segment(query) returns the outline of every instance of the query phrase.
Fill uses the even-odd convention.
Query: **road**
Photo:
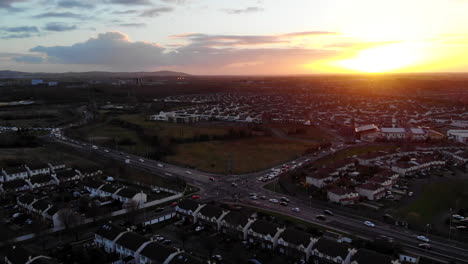
[[[439,260],[448,261],[454,261],[458,263],[468,263],[468,246],[454,241],[430,235],[432,250],[423,250],[417,246],[422,242],[416,239],[417,234],[410,230],[372,220],[376,227],[368,227],[362,223],[368,219],[360,215],[353,214],[333,208],[334,216],[328,216],[326,221],[319,220],[315,217],[330,208],[326,203],[314,200],[306,201],[284,195],[291,201],[287,207],[278,204],[269,202],[268,199],[273,198],[279,199],[281,195],[263,188],[268,182],[257,181],[258,177],[268,174],[271,170],[241,175],[218,175],[180,167],[148,159],[99,146],[93,148],[91,144],[67,138],[62,136],[58,137],[51,135],[46,140],[58,143],[64,144],[79,151],[96,154],[122,163],[127,166],[146,171],[165,177],[179,178],[194,186],[200,188],[200,195],[206,200],[229,201],[289,215],[330,229],[342,231],[369,239],[373,239],[379,236],[384,236],[392,238],[401,243],[403,249]],[[296,160],[296,164],[314,161],[332,153],[329,149],[316,156],[302,157]],[[256,193],[257,197],[265,196],[267,200],[252,200],[248,197],[250,193]],[[294,207],[300,208],[300,212],[291,212]]]

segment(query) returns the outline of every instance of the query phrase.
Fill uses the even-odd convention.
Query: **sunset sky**
[[[49,72],[82,71],[140,71],[173,70],[196,74],[294,74],[368,72],[468,72],[468,0],[225,0],[0,0],[0,70],[38,71]]]

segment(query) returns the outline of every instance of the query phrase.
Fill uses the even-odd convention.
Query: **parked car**
[[[375,227],[375,224],[370,221],[365,221],[364,224],[369,227]]]
[[[273,203],[277,203],[280,202],[276,199],[270,199],[269,201]]]
[[[202,198],[198,195],[192,195],[192,197],[190,197],[194,200]]]
[[[283,201],[279,203],[281,204],[280,205],[284,206],[288,206],[288,203]]]
[[[200,232],[200,231],[204,230],[204,226],[197,226],[195,229],[196,232]]]
[[[300,212],[300,208],[296,207],[291,209],[291,210],[295,212]]]
[[[192,173],[193,172],[187,171],[185,171],[186,174],[191,175]]]
[[[332,211],[328,210],[324,210],[324,214],[328,215],[333,216],[334,214]]]
[[[214,181],[215,180],[214,177],[209,177],[210,182],[211,181]]]

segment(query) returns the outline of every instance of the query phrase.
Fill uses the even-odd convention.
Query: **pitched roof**
[[[39,175],[35,175],[30,178],[30,182],[33,184],[37,183],[38,184],[46,183],[52,181],[53,179],[50,175],[46,174],[37,174]]]
[[[218,218],[222,215],[223,211],[220,207],[215,206],[211,205],[205,205],[200,211],[199,213],[205,216],[212,218],[212,217],[217,218]]]
[[[359,264],[373,264],[377,263],[382,264],[392,264],[392,260],[393,260],[391,256],[386,255],[369,250],[365,249],[360,249],[352,256],[351,261],[355,261]]]
[[[31,252],[30,252],[23,247],[21,246],[13,246],[13,247],[9,249],[6,255],[6,258],[13,264],[22,264],[26,263],[29,259],[30,256],[32,256]]]
[[[23,179],[18,179],[14,180],[1,183],[3,184],[3,189],[8,190],[20,188],[24,186],[28,185],[26,181]]]
[[[272,237],[276,234],[278,230],[278,226],[274,224],[262,220],[258,220],[253,223],[252,224],[249,229],[257,233],[259,233],[263,235],[269,235]]]
[[[105,238],[109,240],[113,240],[121,233],[125,231],[124,229],[110,224],[106,224],[102,226],[96,231],[96,234]]]
[[[72,178],[76,176],[78,174],[72,169],[68,169],[70,170],[57,171],[56,174],[58,178]]]
[[[343,260],[346,258],[349,252],[349,248],[346,244],[335,242],[337,241],[335,241],[322,238],[318,240],[318,242],[314,244],[314,249],[316,249],[320,252],[326,255],[334,257],[340,256]]]
[[[288,228],[283,232],[281,233],[280,238],[281,238],[287,242],[296,245],[302,245],[306,247],[310,244],[312,235],[308,233],[292,228]]]
[[[139,191],[131,188],[124,188],[120,190],[119,190],[117,194],[116,195],[127,198],[131,199],[132,198],[137,194],[139,193]]]
[[[112,184],[104,184],[106,185],[102,186],[100,190],[108,193],[112,193],[112,194],[116,192],[116,191],[120,188]]]
[[[154,262],[159,263],[164,263],[164,262],[169,256],[177,251],[175,248],[162,245],[155,242],[151,242],[144,247],[140,254],[150,259]]]
[[[45,210],[49,207],[50,203],[50,202],[44,199],[40,199],[42,200],[39,200],[34,203],[33,203],[32,207],[37,210],[41,211],[41,212]]]
[[[223,220],[232,225],[245,227],[244,226],[248,223],[249,220],[249,218],[247,215],[237,212],[230,211],[223,219]]]
[[[192,200],[188,199],[184,199],[178,203],[178,207],[184,210],[188,210],[195,211],[198,207],[199,205],[200,204]]]
[[[98,189],[101,185],[102,187],[103,183],[99,181],[91,180],[92,181],[88,181],[83,185],[86,187],[92,188],[94,189]]]
[[[144,243],[148,241],[149,240],[145,237],[139,234],[132,232],[127,232],[122,235],[116,242],[116,244],[118,244],[124,247],[133,251],[135,251]]]
[[[34,201],[34,197],[33,196],[28,194],[23,194],[25,195],[20,196],[18,199],[19,202],[25,204],[29,205],[30,204]]]

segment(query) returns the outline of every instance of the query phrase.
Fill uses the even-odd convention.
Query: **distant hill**
[[[176,76],[190,76],[189,74],[181,72],[167,71],[143,72],[106,72],[102,71],[82,72],[76,72],[54,73],[36,73],[13,71],[5,70],[0,72],[0,79],[19,79],[42,78],[130,78],[153,77]]]

